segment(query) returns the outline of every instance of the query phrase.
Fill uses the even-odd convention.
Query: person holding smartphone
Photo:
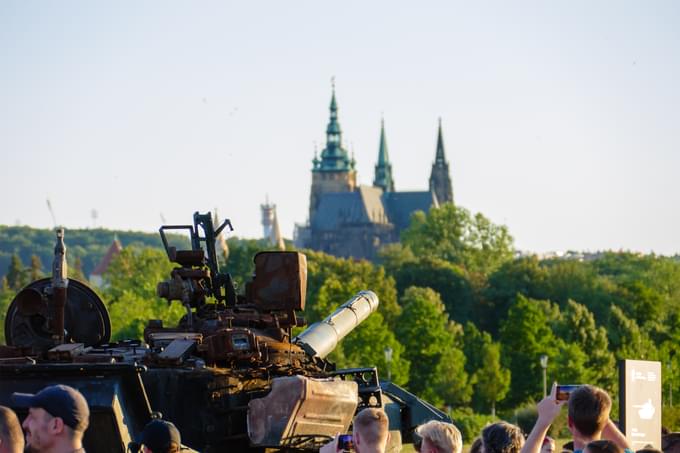
[[[382,409],[372,408],[362,409],[354,418],[353,423],[353,431],[350,444],[346,435],[339,435],[320,449],[320,453],[334,453],[347,451],[347,447],[353,447],[357,453],[385,453],[389,438],[389,434],[388,417]]]
[[[576,386],[570,392],[567,400],[558,397],[558,386],[553,384],[550,394],[537,404],[538,418],[520,453],[540,453],[541,446],[550,426],[559,413],[563,405],[568,405],[568,426],[573,436],[574,448],[574,453],[582,453],[587,444],[603,438],[612,441],[627,453],[633,453],[626,439],[609,417],[611,406],[611,400],[607,392],[598,387],[587,385]]]

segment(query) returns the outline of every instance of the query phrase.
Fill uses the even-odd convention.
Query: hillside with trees
[[[126,231],[116,231],[98,228],[96,229],[67,229],[65,238],[68,249],[68,258],[70,267],[74,270],[79,270],[85,275],[89,275],[103,257],[115,238],[119,239],[124,246],[162,248],[158,233],[150,233]],[[7,274],[7,270],[14,259],[14,266],[23,265],[35,269],[44,264],[49,268],[54,253],[55,235],[53,231],[48,229],[38,229],[25,226],[0,226],[0,275]]]
[[[440,407],[449,408],[464,432],[474,432],[497,413],[511,419],[543,395],[541,355],[548,355],[547,382],[597,384],[618,395],[616,361],[624,358],[662,361],[664,395],[680,392],[680,262],[673,258],[622,252],[607,252],[592,260],[514,258],[513,240],[506,227],[495,225],[483,216],[452,205],[444,205],[427,213],[416,213],[400,244],[383,248],[379,263],[342,259],[308,250],[308,287],[305,317],[310,324],[322,318],[360,289],[371,289],[380,296],[380,309],[340,344],[330,357],[341,367],[377,365],[380,373]],[[172,267],[161,248],[133,235],[127,245],[121,232],[117,234],[126,247],[107,270],[108,285],[100,292],[110,311],[115,338],[140,338],[146,318],[160,318],[172,324],[183,312],[177,302],[170,306],[155,295],[155,283],[166,277]],[[17,253],[24,264],[35,254],[45,264],[50,264],[54,234],[46,231],[40,247],[14,244],[5,230],[0,230],[0,248],[7,270],[0,291],[0,310],[4,312],[16,289]],[[228,268],[241,287],[253,272],[252,256],[264,246],[256,240],[229,240]],[[96,262],[112,239],[115,232],[97,231],[98,242],[67,231],[68,252],[82,253],[81,262]],[[664,407],[664,423],[678,429],[678,411]],[[388,347],[393,351],[389,364],[383,351]],[[33,267],[25,264],[20,273],[31,274]]]

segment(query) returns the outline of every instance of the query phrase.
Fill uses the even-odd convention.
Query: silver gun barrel
[[[332,352],[340,341],[377,309],[379,302],[378,297],[373,291],[362,291],[343,304],[330,315],[320,322],[315,323],[300,334],[293,341],[305,350],[308,354],[322,359]]]

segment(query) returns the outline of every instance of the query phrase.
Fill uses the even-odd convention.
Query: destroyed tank
[[[293,328],[306,325],[300,314],[305,306],[307,269],[305,254],[287,251],[262,251],[254,256],[255,271],[243,294],[237,294],[230,274],[220,271],[214,242],[223,229],[232,226],[228,219],[215,229],[210,214],[194,214],[193,225],[163,226],[159,232],[169,260],[177,265],[168,280],[157,284],[157,294],[169,302],[179,301],[187,311],[176,326],[164,326],[160,320],[149,320],[142,339],[110,342],[111,326],[104,302],[85,283],[67,277],[63,230],[58,230],[52,278],[37,280],[20,291],[10,305],[5,320],[6,346],[0,347],[0,404],[13,407],[11,392],[35,392],[52,383],[68,383],[83,392],[91,406],[91,426],[83,440],[88,451],[120,453],[133,449],[145,424],[152,418],[161,416],[178,426],[184,444],[198,451],[315,451],[339,432],[348,432],[354,415],[365,407],[382,407],[388,415],[394,446],[411,441],[414,427],[430,419],[451,421],[444,413],[391,382],[380,381],[375,367],[338,370],[326,357],[346,335],[378,308],[378,297],[372,291],[361,291],[323,320],[310,326],[293,338]],[[180,250],[169,244],[167,231],[188,231],[192,249]],[[16,408],[21,417],[26,409]]]

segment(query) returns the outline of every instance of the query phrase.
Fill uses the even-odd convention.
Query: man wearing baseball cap
[[[82,446],[83,435],[89,424],[89,408],[87,402],[82,394],[72,387],[64,385],[54,385],[45,388],[36,394],[13,393],[12,398],[16,406],[29,408],[29,413],[22,425],[24,429],[26,438],[26,447],[28,451],[44,453],[84,453],[85,451]]]
[[[159,419],[155,419],[148,423],[143,430],[140,441],[143,447],[143,453],[176,453],[180,452],[181,442],[181,437],[178,430],[173,423]]]

